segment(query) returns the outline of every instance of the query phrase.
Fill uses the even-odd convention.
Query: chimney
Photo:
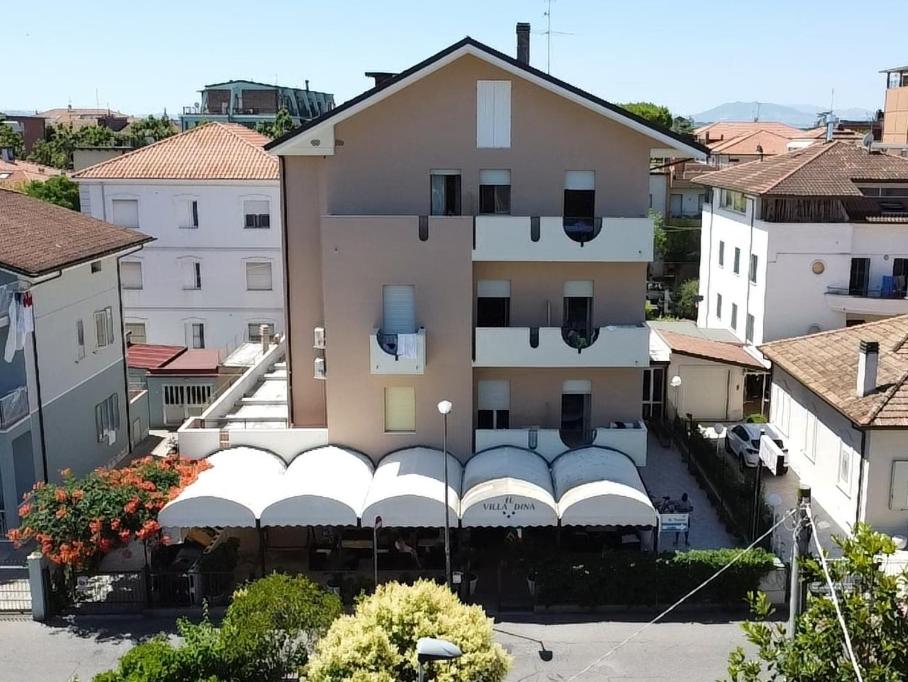
[[[517,61],[525,65],[529,65],[530,59],[530,24],[525,22],[520,22],[516,24],[517,45],[517,51],[516,55]]]
[[[365,72],[365,76],[369,78],[373,78],[374,82],[373,87],[376,87],[395,77],[398,74],[394,72],[387,72],[372,71],[368,72]]]
[[[859,347],[859,353],[856,388],[858,397],[863,397],[875,391],[877,382],[877,375],[879,355],[879,343],[875,341],[871,341],[861,340]]]
[[[266,354],[270,345],[270,326],[266,324],[262,324],[260,327],[260,331],[262,347],[262,353]]]

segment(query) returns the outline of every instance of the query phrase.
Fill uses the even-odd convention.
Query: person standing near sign
[[[674,511],[677,513],[684,513],[688,514],[687,530],[684,531],[685,539],[685,544],[689,547],[689,534],[693,507],[686,492],[682,494],[680,501],[674,502]],[[679,532],[675,532],[675,545],[677,546],[680,534]]]

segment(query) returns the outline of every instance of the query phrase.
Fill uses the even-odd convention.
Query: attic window
[[[97,273],[101,272],[102,268],[102,264],[101,261],[95,261],[91,263],[91,273]]]

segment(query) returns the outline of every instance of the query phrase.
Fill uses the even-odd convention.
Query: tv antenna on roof
[[[566,36],[575,34],[566,32],[552,31],[551,28],[552,0],[546,0],[547,8],[543,15],[546,17],[546,30],[539,33],[546,36],[547,50],[547,65],[546,72],[551,73],[551,39],[552,35]]]

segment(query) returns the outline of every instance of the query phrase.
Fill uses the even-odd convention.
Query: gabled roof
[[[163,366],[188,350],[185,346],[145,344],[128,344],[127,349],[127,364],[129,368],[152,370]]]
[[[0,158],[0,186],[5,184],[8,186],[20,183],[34,180],[43,181],[53,176],[65,174],[62,170],[56,168],[18,159],[11,161],[6,161]]]
[[[715,340],[700,336],[694,336],[664,329],[654,329],[674,353],[725,364],[729,364],[756,370],[764,371],[765,367],[753,356],[748,353],[741,344]]]
[[[883,320],[807,336],[776,341],[760,346],[760,351],[770,360],[857,425],[868,427],[908,427],[908,314]],[[857,369],[860,341],[876,341],[879,345],[877,390],[863,397],[857,395]]]
[[[750,134],[759,130],[764,130],[791,139],[802,137],[804,130],[780,122],[766,121],[719,121],[696,128],[694,132],[698,139],[709,138],[707,144],[711,146],[722,143],[734,138]]]
[[[718,187],[758,195],[795,196],[862,197],[857,182],[908,182],[908,159],[888,154],[869,153],[862,147],[843,141],[831,141],[760,160],[740,164],[695,177],[694,181],[707,186]]]
[[[0,189],[0,268],[23,275],[34,277],[126,250],[153,240],[153,238],[138,231],[115,226],[95,219],[86,215],[8,190]]]
[[[788,151],[787,145],[790,141],[789,137],[768,130],[761,129],[730,138],[711,147],[711,154],[763,154],[768,156],[782,154]],[[756,149],[759,145],[761,150]]]
[[[263,149],[269,138],[247,127],[233,123],[209,122],[128,153],[91,166],[73,174],[75,179],[179,179],[202,180],[277,180],[279,172],[278,159]]]
[[[661,145],[696,156],[703,156],[709,152],[707,148],[688,138],[640,117],[619,106],[591,94],[490,47],[468,36],[421,62],[409,68],[301,126],[268,143],[265,148],[278,154],[287,153],[289,141],[330,124],[339,122],[404,87],[465,54],[470,54],[513,73],[600,113],[658,141]]]

